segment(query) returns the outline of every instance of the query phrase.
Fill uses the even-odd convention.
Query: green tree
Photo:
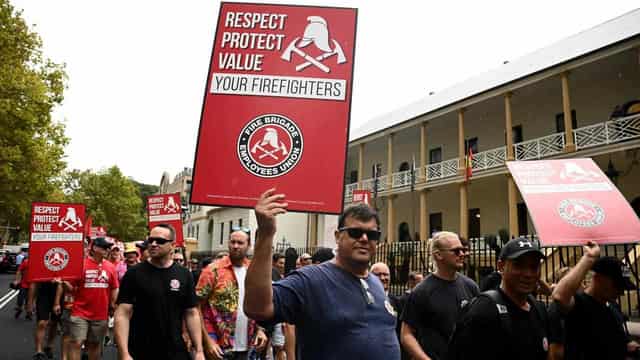
[[[110,235],[124,241],[140,240],[146,235],[147,231],[145,218],[141,210],[143,204],[138,188],[132,180],[124,176],[117,166],[106,169],[98,172],[73,170],[68,173],[65,179],[65,185],[68,202],[82,203],[86,205],[88,215],[92,217],[93,224],[104,226]]]
[[[141,209],[143,216],[147,216],[146,204],[148,196],[156,194],[159,192],[159,186],[155,185],[140,183],[134,180],[131,181],[136,185],[139,190],[140,195],[142,202],[142,207]]]
[[[64,134],[64,124],[52,120],[51,111],[62,102],[66,79],[63,65],[56,64],[43,56],[41,49],[42,43],[37,33],[30,30],[22,17],[22,13],[14,10],[7,0],[0,0],[0,224],[20,225],[23,229],[27,228],[31,201],[53,200],[60,195],[61,181],[61,174],[66,165],[63,160],[64,148],[68,141]]]

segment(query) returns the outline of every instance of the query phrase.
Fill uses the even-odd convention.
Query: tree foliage
[[[22,17],[21,12],[16,12],[7,0],[0,0],[0,221],[4,226],[8,223],[27,228],[31,202],[60,199],[61,172],[65,169],[64,148],[68,141],[64,134],[64,124],[52,120],[51,111],[62,102],[66,79],[64,65],[57,64],[44,57],[41,50],[42,43],[37,33],[30,30]]]
[[[146,220],[142,210],[143,204],[139,189],[134,181],[124,176],[117,166],[112,167],[98,172],[88,170],[82,171],[76,170],[70,171],[65,178],[65,186],[68,202],[82,203],[86,205],[88,215],[92,217],[93,224],[105,227],[110,235],[124,241],[140,240],[147,234]]]

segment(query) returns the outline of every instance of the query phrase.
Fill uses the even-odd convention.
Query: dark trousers
[[[224,359],[227,360],[248,360],[248,352],[246,351],[242,351],[244,352],[231,352],[225,353]]]
[[[23,305],[27,303],[26,302],[28,294],[28,288],[20,288],[17,297],[17,308],[18,308],[22,309]]]

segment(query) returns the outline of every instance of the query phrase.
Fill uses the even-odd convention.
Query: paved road
[[[35,321],[26,321],[23,314],[19,319],[14,319],[14,309],[16,301],[16,295],[13,290],[9,289],[9,284],[14,278],[15,274],[0,274],[0,358],[3,360],[28,360],[32,358],[34,351],[33,331],[35,325]],[[114,360],[117,358],[115,348],[108,347],[105,351],[104,360]],[[56,341],[57,345],[55,359],[60,359],[59,341]]]

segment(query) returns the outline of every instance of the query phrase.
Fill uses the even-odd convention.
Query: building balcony
[[[377,184],[377,193],[387,192],[393,190],[403,191],[409,189],[414,178],[416,186],[421,186],[428,182],[450,179],[455,179],[460,173],[460,163],[459,158],[453,158],[416,169],[412,176],[410,170],[392,173],[390,177],[386,175],[381,176],[376,179],[364,179],[362,189],[374,192],[374,184]],[[574,129],[573,134],[574,142],[577,151],[584,150],[619,143],[640,138],[640,113],[629,116]],[[519,161],[544,159],[562,154],[565,148],[566,141],[564,132],[549,135],[513,144],[515,159]],[[484,171],[503,167],[507,158],[506,146],[495,148],[473,154],[472,169],[474,175]],[[353,190],[359,188],[356,182],[345,186],[345,203],[351,202]]]

